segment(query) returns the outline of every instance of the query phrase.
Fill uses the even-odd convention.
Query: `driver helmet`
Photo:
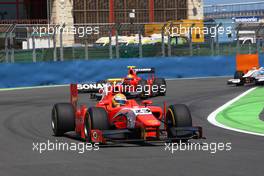
[[[134,76],[131,74],[130,74],[126,77],[132,79]]]
[[[125,95],[123,94],[119,94],[121,93],[117,94],[113,97],[113,98],[112,102],[114,107],[121,106],[125,105],[127,101],[127,99]]]

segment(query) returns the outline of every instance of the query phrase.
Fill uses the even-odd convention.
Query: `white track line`
[[[218,127],[224,128],[225,129],[232,130],[237,132],[250,134],[260,136],[264,136],[264,134],[259,133],[251,132],[244,130],[234,128],[226,126],[226,125],[219,123],[216,119],[216,118],[218,114],[219,113],[237,101],[241,98],[245,96],[257,88],[255,87],[256,88],[252,88],[245,92],[233,99],[228,102],[222,106],[217,109],[208,116],[207,120],[212,124]]]
[[[7,91],[23,90],[35,89],[50,88],[61,87],[68,86],[66,85],[52,85],[48,86],[39,86],[29,87],[25,87],[11,88],[0,88],[0,92]]]
[[[222,78],[228,78],[233,76],[227,75],[223,76],[215,76],[201,77],[196,77],[182,78],[171,78],[165,79],[169,81],[186,80],[190,80],[203,79],[207,79]]]
[[[42,86],[38,86],[26,87],[10,88],[0,88],[0,92],[6,91],[21,90],[36,89],[46,88],[61,87],[67,86],[70,84],[65,84],[63,85],[58,85]],[[165,79],[168,81],[173,81],[188,80],[204,79],[220,78],[227,78],[232,76],[216,76],[214,77],[201,77],[185,78],[175,78]]]

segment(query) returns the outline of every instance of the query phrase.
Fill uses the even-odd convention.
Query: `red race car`
[[[160,78],[156,77],[155,72],[155,68],[137,68],[134,66],[128,66],[128,74],[125,78],[107,79],[109,80],[100,81],[97,83],[103,84],[110,83],[108,84],[122,85],[123,87],[122,91],[121,92],[127,96],[129,98],[134,98],[139,97],[143,99],[156,96],[165,96],[167,87],[166,85],[166,81],[164,78]],[[97,98],[95,99],[101,100],[101,95],[97,93],[92,93],[91,96],[92,99]]]
[[[166,82],[164,78],[160,78],[156,77],[155,72],[155,68],[137,68],[134,66],[129,66],[128,69],[128,74],[126,78],[124,78],[123,83],[125,85],[130,85],[136,88],[139,86],[140,86],[144,89],[143,90],[142,92],[138,91],[140,92],[140,96],[141,98],[145,98],[153,96],[165,96],[166,94]],[[139,76],[141,74],[148,74],[148,76],[145,80],[144,78]],[[145,86],[145,90],[144,88]]]
[[[102,100],[98,102],[95,107],[88,107],[85,105],[77,106],[78,94],[96,92],[100,89],[90,88],[83,84],[73,84],[70,86],[71,92],[71,102],[55,104],[52,111],[52,128],[55,136],[62,136],[67,132],[74,131],[85,141],[93,143],[122,142],[135,142],[139,141],[143,142],[152,141],[175,141],[182,140],[187,141],[190,139],[198,139],[203,138],[202,127],[192,127],[192,118],[188,107],[182,104],[170,105],[167,109],[165,103],[163,108],[156,106],[152,106],[152,101],[148,100],[144,100],[139,105],[134,99],[127,100],[125,95],[111,91],[104,91],[110,87],[108,87],[100,90],[103,95]]]

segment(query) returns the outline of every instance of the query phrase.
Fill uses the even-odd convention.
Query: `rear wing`
[[[70,86],[71,102],[76,108],[78,99],[78,94],[84,94],[95,93],[99,93],[101,89],[102,90],[103,90],[108,87],[106,86],[109,84],[103,83],[90,83],[86,84],[71,84]]]
[[[107,82],[112,84],[121,83],[125,80],[122,78],[110,78],[112,79],[107,79]]]
[[[97,93],[98,93],[100,89],[103,89],[109,85],[105,83],[89,83],[87,84],[72,84],[70,85],[71,93],[75,95],[76,93],[77,95],[80,94]]]
[[[134,68],[133,70],[137,73],[135,74],[140,74],[153,73],[154,75],[155,71],[155,68]]]

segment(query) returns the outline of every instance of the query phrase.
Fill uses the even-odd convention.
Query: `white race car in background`
[[[231,79],[226,83],[239,86],[243,86],[245,84],[253,84],[260,85],[264,84],[264,68],[262,67],[258,68],[253,68],[250,70],[245,74],[241,71],[236,71],[234,77],[234,79]]]

